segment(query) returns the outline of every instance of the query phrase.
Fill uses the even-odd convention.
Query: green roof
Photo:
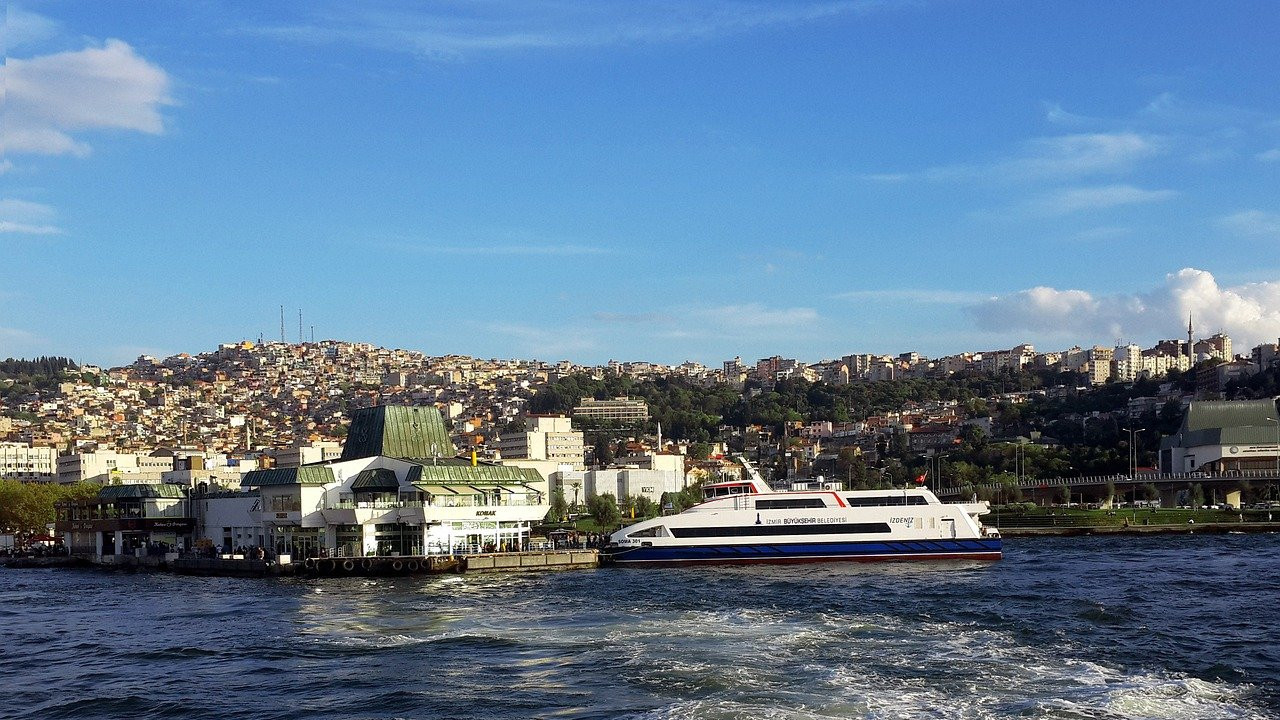
[[[423,465],[420,477],[416,480],[414,484],[431,485],[517,485],[542,481],[542,477],[536,470],[509,466],[481,465],[477,466],[463,465]]]
[[[456,452],[438,408],[429,406],[377,406],[358,410],[353,415],[341,456],[342,461],[379,456],[384,456],[414,460],[425,460],[453,456]]]
[[[395,491],[400,487],[394,471],[383,468],[362,470],[358,473],[350,486],[351,491],[375,492],[384,491]]]
[[[1162,447],[1192,447],[1214,445],[1275,445],[1277,441],[1277,409],[1274,400],[1267,399],[1240,401],[1194,401],[1190,403],[1179,431],[1162,442]]]
[[[291,485],[322,485],[335,482],[336,478],[329,467],[309,465],[297,468],[282,468],[252,471],[246,474],[241,482],[241,487]]]
[[[182,485],[168,484],[134,484],[132,485],[112,485],[104,486],[98,493],[99,500],[142,499],[180,499],[185,497],[185,489]]]

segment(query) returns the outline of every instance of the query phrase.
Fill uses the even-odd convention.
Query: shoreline
[[[1015,538],[1092,535],[1155,535],[1192,534],[1273,533],[1280,532],[1280,522],[1254,522],[1252,523],[1192,523],[1172,525],[1128,525],[1041,527],[1014,527],[999,529],[1002,538]]]

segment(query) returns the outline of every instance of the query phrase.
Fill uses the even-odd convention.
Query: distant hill
[[[9,358],[0,362],[0,398],[4,399],[22,397],[38,391],[45,392],[55,389],[66,373],[76,371],[79,367],[69,358],[53,356],[44,356],[30,360]]]

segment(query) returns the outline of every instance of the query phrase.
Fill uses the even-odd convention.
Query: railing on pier
[[[1275,481],[1280,479],[1275,470],[1231,470],[1220,472],[1203,471],[1178,473],[1137,473],[1131,477],[1123,474],[1044,478],[1023,478],[1015,483],[1017,488],[1024,489],[1039,489],[1063,487],[1100,486],[1110,483],[1117,485],[1165,484],[1182,482],[1189,483],[1208,481],[1233,481],[1254,479]],[[1009,486],[999,483],[987,483],[968,487],[951,486],[935,489],[935,494],[940,497],[957,496],[985,489],[996,490]]]

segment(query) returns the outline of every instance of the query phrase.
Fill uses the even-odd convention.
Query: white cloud
[[[384,247],[400,251],[427,254],[500,257],[505,256],[585,256],[610,254],[615,251],[604,247],[578,244],[549,244],[533,240],[516,243],[495,245],[475,244],[451,245],[442,245],[394,240],[380,244]]]
[[[55,226],[47,225],[37,225],[26,223],[19,223],[10,221],[0,220],[0,233],[6,233],[36,235],[48,235],[59,234],[63,231]]]
[[[4,339],[10,341],[34,341],[40,339],[35,335],[22,329],[12,328],[0,327],[0,339]]]
[[[439,59],[455,59],[485,53],[526,50],[547,50],[686,41],[737,34],[766,27],[804,24],[837,17],[868,13],[890,5],[882,0],[839,0],[787,3],[667,0],[650,2],[574,3],[525,0],[468,6],[453,12],[440,11],[438,6],[424,6],[412,12],[394,12],[357,5],[325,14],[315,13],[312,21],[295,25],[246,28],[247,32],[299,42],[351,44]]]
[[[1280,214],[1266,212],[1254,209],[1238,212],[1221,218],[1218,223],[1225,228],[1239,234],[1280,239]]]
[[[1149,190],[1122,184],[1104,186],[1067,188],[1043,195],[1030,201],[1024,208],[1032,214],[1046,216],[1064,215],[1089,210],[1098,210],[1126,205],[1148,203],[1167,200],[1177,196],[1177,192],[1172,190]]]
[[[51,223],[54,217],[54,210],[49,206],[19,199],[0,199],[0,233],[43,235],[59,234],[63,231]]]
[[[437,252],[442,254],[504,256],[564,256],[609,254],[610,250],[600,247],[581,245],[544,245],[530,244],[528,245],[425,246],[420,249],[426,252]]]
[[[810,326],[820,318],[814,309],[801,307],[793,308],[769,309],[758,302],[740,305],[731,305],[693,310],[690,315],[713,328],[749,329],[754,328],[798,328]]]
[[[164,71],[141,57],[125,42],[112,39],[101,46],[25,59],[9,59],[0,74],[6,93],[0,139],[6,153],[83,156],[90,151],[89,144],[72,136],[77,132],[101,130],[125,130],[157,134],[165,129],[159,108],[172,103],[169,93],[170,79]]]
[[[1024,143],[1017,152],[1006,158],[986,163],[941,165],[914,172],[883,173],[863,175],[865,179],[883,182],[899,182],[910,180],[941,182],[979,178],[1002,180],[1047,179],[1121,173],[1129,170],[1139,161],[1159,155],[1163,150],[1163,140],[1156,136],[1127,132],[1075,134],[1033,139]]]
[[[55,215],[52,207],[39,203],[13,198],[0,199],[0,218],[15,220],[45,220],[50,219]]]
[[[673,315],[655,312],[637,313],[625,313],[605,312],[601,311],[592,314],[593,319],[605,323],[631,325],[657,325],[674,323],[676,319]]]
[[[18,328],[0,327],[0,358],[33,356],[49,353],[49,340],[29,331]]]
[[[1005,169],[1019,174],[1040,177],[1116,172],[1128,169],[1137,161],[1157,155],[1161,152],[1161,141],[1156,137],[1127,132],[1123,133],[1104,133],[1078,134],[1033,140],[1028,143],[1021,157],[1005,163]]]
[[[1086,329],[1098,312],[1099,304],[1088,292],[1077,290],[1059,290],[1042,285],[1008,295],[991,298],[969,308],[982,328],[988,330],[1006,329],[1010,330],[1049,329],[1060,332]]]
[[[983,293],[934,289],[882,289],[878,290],[857,290],[844,292],[832,296],[833,299],[891,303],[958,305],[977,302],[990,297],[990,293]]]
[[[972,306],[967,310],[981,330],[1014,334],[1030,331],[1065,340],[1086,341],[1088,337],[1104,343],[1122,337],[1153,341],[1162,337],[1177,337],[1190,314],[1202,334],[1221,331],[1231,336],[1239,348],[1247,348],[1262,342],[1274,342],[1280,335],[1280,280],[1221,287],[1209,271],[1187,268],[1166,276],[1163,285],[1145,293],[1096,296],[1082,290],[1062,290],[1046,287],[1038,287],[994,298]]]
[[[543,359],[563,359],[575,357],[581,354],[598,349],[598,342],[581,328],[571,327],[546,327],[512,323],[487,325],[487,330],[508,340],[520,353]]]
[[[1101,226],[1084,230],[1077,232],[1070,236],[1070,240],[1078,242],[1095,242],[1112,240],[1132,234],[1132,230],[1126,227],[1118,226]]]
[[[50,18],[27,11],[13,4],[9,4],[5,13],[4,22],[4,41],[6,53],[10,53],[54,36],[58,30],[58,24]]]

